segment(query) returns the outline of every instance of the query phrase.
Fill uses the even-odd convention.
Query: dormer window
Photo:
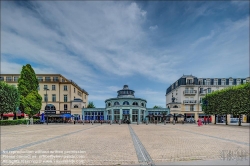
[[[124,105],[129,105],[129,102],[128,101],[124,101],[123,104]]]

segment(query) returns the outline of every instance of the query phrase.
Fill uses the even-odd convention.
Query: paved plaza
[[[199,127],[194,124],[178,124],[174,125],[170,124],[148,124],[150,125],[142,124],[139,125],[135,124],[111,124],[93,124],[53,124],[31,125],[1,126],[1,165],[151,165],[200,165],[204,164],[211,165],[249,165],[249,150],[250,146],[249,139],[249,126],[232,126],[216,125],[210,124]]]

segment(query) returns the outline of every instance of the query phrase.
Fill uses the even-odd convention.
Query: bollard
[[[137,125],[139,125],[139,121],[137,121]]]
[[[173,120],[173,125],[175,125],[175,120]]]
[[[92,121],[92,126],[93,124],[93,119]]]
[[[119,126],[121,124],[121,120],[119,120]]]
[[[148,120],[146,120],[146,125],[148,125]]]
[[[83,121],[83,126],[84,124],[84,119]]]
[[[110,119],[110,124],[111,126],[112,122]]]
[[[166,125],[166,120],[164,120],[164,125]]]

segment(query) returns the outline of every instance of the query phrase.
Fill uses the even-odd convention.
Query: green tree
[[[156,105],[152,108],[163,108],[160,106],[156,106]]]
[[[24,66],[23,65],[20,77],[18,80],[18,90],[20,94],[20,105],[19,107],[20,111],[21,111],[29,115],[30,119],[37,111],[37,109],[41,109],[39,107],[42,103],[42,97],[38,94],[38,90],[39,84],[38,80],[34,71],[30,64],[28,64]],[[35,101],[40,103],[31,102],[28,106],[27,101]],[[35,109],[33,110],[28,110],[30,109]],[[33,104],[33,106],[29,105],[32,104]]]
[[[35,114],[39,113],[40,110],[42,105],[42,98],[37,91],[33,91],[31,92],[24,98],[23,103],[24,108],[24,112],[29,115],[29,118],[32,118]]]
[[[95,108],[95,106],[93,102],[89,102],[88,106],[86,107],[89,108]]]
[[[9,85],[6,83],[2,81],[0,83],[0,108],[1,118],[3,118],[3,114],[5,113],[12,112],[16,112],[16,108],[19,106],[19,102],[20,96],[16,87]]]

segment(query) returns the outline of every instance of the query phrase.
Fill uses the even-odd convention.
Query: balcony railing
[[[194,95],[198,92],[195,90],[184,90],[183,92],[184,96],[185,94],[188,95]]]
[[[195,85],[195,82],[186,82],[186,85]]]
[[[197,102],[197,100],[185,100],[184,99],[183,104],[196,104]]]

